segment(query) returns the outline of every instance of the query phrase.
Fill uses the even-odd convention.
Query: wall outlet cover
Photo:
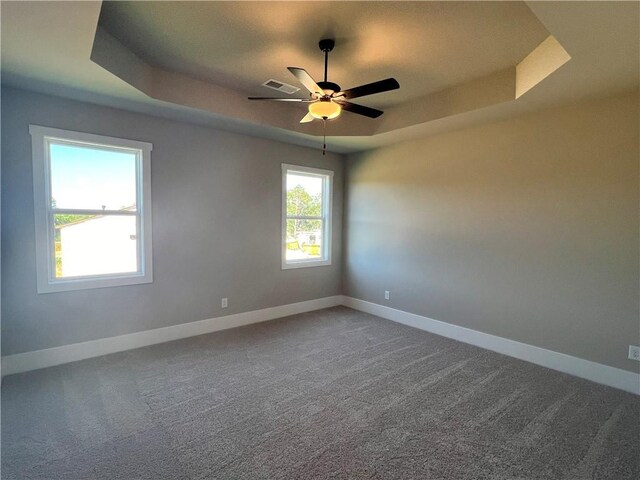
[[[384,295],[385,300],[389,300],[390,298],[390,291],[386,291],[385,290]]]
[[[640,361],[640,346],[629,345],[629,349],[628,358],[632,360]]]
[[[226,298],[222,298],[221,301],[221,308],[227,308],[228,306],[228,299]]]

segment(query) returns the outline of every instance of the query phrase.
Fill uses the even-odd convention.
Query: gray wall
[[[349,157],[346,174],[345,265],[344,291],[346,295],[636,372],[639,364],[627,359],[628,344],[640,344],[639,283],[639,126],[638,95],[634,94],[588,102],[385,148]],[[383,290],[391,290],[391,301],[384,301]]]
[[[244,136],[236,135],[188,124],[12,89],[2,89],[2,353],[6,355],[128,333],[339,294],[341,289],[341,247],[343,180],[343,157],[332,154],[323,157],[320,151]],[[29,123],[152,142],[152,176],[154,279],[152,284],[37,295],[36,290],[31,149]],[[281,271],[281,162],[325,168],[334,170],[333,237],[333,266]],[[229,297],[229,309],[220,309],[220,297]]]
[[[639,130],[637,94],[602,99],[375,150],[349,157],[347,171],[348,206],[342,219],[343,158],[337,154],[323,157],[318,151],[14,89],[2,89],[2,354],[7,355],[338,294],[348,295],[636,372],[639,364],[626,359],[628,344],[640,344],[639,279]],[[154,251],[154,284],[37,295],[36,292],[30,123],[153,142],[152,176]],[[284,162],[335,170],[333,266],[282,271],[280,267],[280,166]],[[230,309],[221,310],[218,303],[223,296],[229,297]],[[383,290],[392,290],[391,301],[384,301]],[[342,273],[342,244],[346,249]],[[341,242],[343,222],[347,233]]]

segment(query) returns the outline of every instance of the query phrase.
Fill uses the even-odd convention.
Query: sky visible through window
[[[50,146],[51,174],[51,194],[57,208],[81,209],[116,210],[136,205],[136,153],[110,151],[97,148],[53,143]]]
[[[290,173],[287,176],[287,192],[293,189],[298,185],[304,188],[305,191],[312,196],[318,195],[322,193],[322,187],[323,183],[322,178],[315,176],[302,175]]]

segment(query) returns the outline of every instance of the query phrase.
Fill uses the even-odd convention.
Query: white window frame
[[[151,156],[152,144],[144,142],[33,125],[28,127],[32,138],[32,148],[36,257],[37,293],[48,293],[148,283],[153,282],[152,259],[151,173]],[[132,152],[136,154],[137,203],[135,212],[126,212],[110,210],[53,209],[51,199],[51,176],[50,143],[94,147],[106,150]],[[88,213],[118,215],[135,215],[137,220],[137,257],[138,271],[130,273],[104,274],[69,278],[55,278],[54,224],[53,217],[54,212],[73,213]]]
[[[331,265],[332,213],[333,191],[333,171],[303,166],[282,163],[282,227],[281,250],[282,270],[299,268]],[[321,177],[323,181],[322,215],[318,217],[312,216],[303,216],[287,217],[287,173],[298,173],[304,175]],[[312,259],[286,260],[287,219],[309,219],[322,220],[323,224],[322,254],[322,259]]]

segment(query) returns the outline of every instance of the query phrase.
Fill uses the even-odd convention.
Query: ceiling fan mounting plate
[[[324,52],[328,52],[332,51],[335,45],[335,40],[333,39],[323,39],[319,41],[319,46],[320,50]]]

